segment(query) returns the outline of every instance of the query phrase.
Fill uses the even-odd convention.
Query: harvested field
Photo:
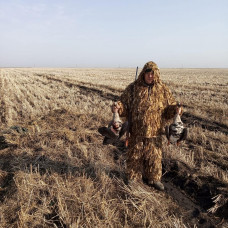
[[[0,227],[7,227],[153,227],[228,227],[228,78],[228,69],[161,69],[162,80],[170,87],[176,99],[184,103],[185,111],[182,118],[184,123],[189,129],[189,135],[187,139],[180,147],[168,146],[164,136],[163,145],[163,182],[166,188],[166,192],[159,192],[142,183],[127,185],[125,174],[125,156],[126,150],[121,141],[114,145],[102,145],[102,136],[97,132],[98,127],[106,126],[112,117],[110,106],[113,100],[117,99],[123,90],[135,77],[135,69],[125,69],[117,68],[113,69],[27,68],[1,68],[0,73],[0,100],[1,104],[0,117],[1,124],[0,147]]]

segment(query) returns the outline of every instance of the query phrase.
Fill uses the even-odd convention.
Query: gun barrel
[[[137,80],[138,68],[138,67],[137,65],[136,71],[135,80]]]

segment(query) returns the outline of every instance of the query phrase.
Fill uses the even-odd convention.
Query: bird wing
[[[109,128],[105,127],[100,127],[98,130],[99,133],[104,136],[108,138],[115,139],[116,137],[116,136],[113,131],[112,132]]]
[[[104,136],[103,145],[113,144],[115,141],[114,139],[111,139],[107,137],[105,137]]]
[[[170,139],[170,126],[166,126],[165,129],[165,134],[168,140]]]
[[[119,134],[119,139],[124,135],[127,130],[128,126],[128,122],[127,121],[124,123],[123,124]]]
[[[188,132],[188,129],[186,128],[184,128],[182,133],[180,137],[180,142],[182,140],[186,140]]]

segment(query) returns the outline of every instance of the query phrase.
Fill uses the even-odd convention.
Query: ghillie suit
[[[129,180],[132,179],[144,179],[151,183],[158,181],[160,181],[162,174],[162,137],[161,135],[166,121],[174,117],[176,110],[176,103],[170,91],[165,84],[162,83],[160,79],[160,72],[157,66],[154,62],[147,62],[144,66],[137,80],[129,85],[122,94],[118,103],[120,106],[119,113],[121,117],[127,117],[129,124],[129,130],[130,134],[127,155],[127,172]],[[152,84],[146,84],[144,78],[145,72],[152,70],[154,73],[154,80]]]
[[[113,112],[113,117],[111,121],[108,126],[109,127],[100,127],[98,130],[98,131],[101,135],[105,136],[103,141],[103,145],[112,144],[114,143],[124,135],[127,130],[127,126],[128,124],[127,122],[123,123],[122,122],[119,116],[119,113],[117,112]]]

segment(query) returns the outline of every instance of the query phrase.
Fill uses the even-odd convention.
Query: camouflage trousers
[[[160,181],[162,174],[162,142],[161,137],[151,138],[142,138],[140,139],[136,137],[131,137],[129,140],[129,147],[127,153],[127,173],[128,179],[144,179],[148,181]]]

